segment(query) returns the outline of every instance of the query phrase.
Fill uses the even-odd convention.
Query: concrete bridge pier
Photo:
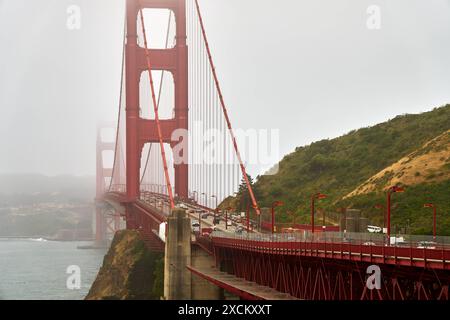
[[[192,233],[191,228],[191,220],[188,216],[185,210],[176,208],[172,212],[167,221],[165,252],[164,281],[164,296],[166,300],[217,300],[223,298],[223,290],[211,284],[205,280],[193,274],[187,267],[190,266],[202,268],[210,268],[214,266],[215,262],[214,258],[209,255],[197,246],[191,246]]]
[[[164,278],[164,297],[168,300],[187,300],[191,299],[191,276],[190,271],[185,267],[191,264],[191,226],[190,219],[184,210],[175,208],[172,212],[167,221],[165,255]]]

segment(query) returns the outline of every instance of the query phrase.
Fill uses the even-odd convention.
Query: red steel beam
[[[139,0],[127,0],[127,30],[126,53],[126,146],[126,158],[127,198],[131,202],[139,198],[140,192],[140,171],[142,151],[145,143],[160,141],[156,138],[155,125],[156,120],[145,120],[139,117],[139,85],[142,72],[149,69],[145,48],[139,47],[137,43],[137,19],[140,7]],[[168,49],[149,49],[148,53],[151,58],[151,70],[164,70],[172,73],[175,86],[175,115],[173,119],[160,121],[163,143],[169,143],[173,147],[178,144],[183,144],[183,152],[180,156],[187,158],[184,153],[188,152],[188,142],[180,138],[176,141],[171,141],[172,132],[177,129],[188,130],[188,53],[186,41],[186,9],[185,0],[140,0],[143,9],[152,8],[172,10],[176,21],[176,47]],[[178,197],[188,199],[188,163],[181,163],[174,166],[175,174],[175,193]]]
[[[426,268],[432,268],[438,270],[450,270],[450,250],[440,249],[432,249],[404,248],[377,246],[370,246],[339,243],[311,242],[277,242],[255,241],[213,237],[213,243],[215,247],[237,248],[251,252],[267,253],[269,254],[285,256],[305,256],[362,262]]]

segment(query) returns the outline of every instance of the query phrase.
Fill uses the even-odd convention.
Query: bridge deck
[[[234,276],[217,270],[213,268],[201,269],[191,267],[187,267],[191,272],[221,288],[246,300],[298,300],[298,299],[288,294],[280,292],[268,287],[259,285]]]

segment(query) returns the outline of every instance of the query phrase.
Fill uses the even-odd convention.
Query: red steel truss
[[[272,242],[261,242],[238,239],[214,237],[212,241],[217,266],[222,270],[249,281],[275,289],[301,299],[312,300],[448,300],[448,287],[450,283],[450,250],[438,250],[352,245],[342,243]],[[366,284],[368,275],[365,273],[370,265],[378,265],[381,270],[381,288],[370,290]]]

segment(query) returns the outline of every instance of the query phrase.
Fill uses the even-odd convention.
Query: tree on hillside
[[[245,180],[244,177],[241,180],[238,191],[237,196],[239,200],[239,208],[237,208],[241,211],[245,211],[250,204],[250,206],[252,205],[249,192],[248,193],[248,188]],[[251,176],[247,174],[247,176],[255,196],[257,201],[260,195],[259,189],[254,182],[253,178]]]

